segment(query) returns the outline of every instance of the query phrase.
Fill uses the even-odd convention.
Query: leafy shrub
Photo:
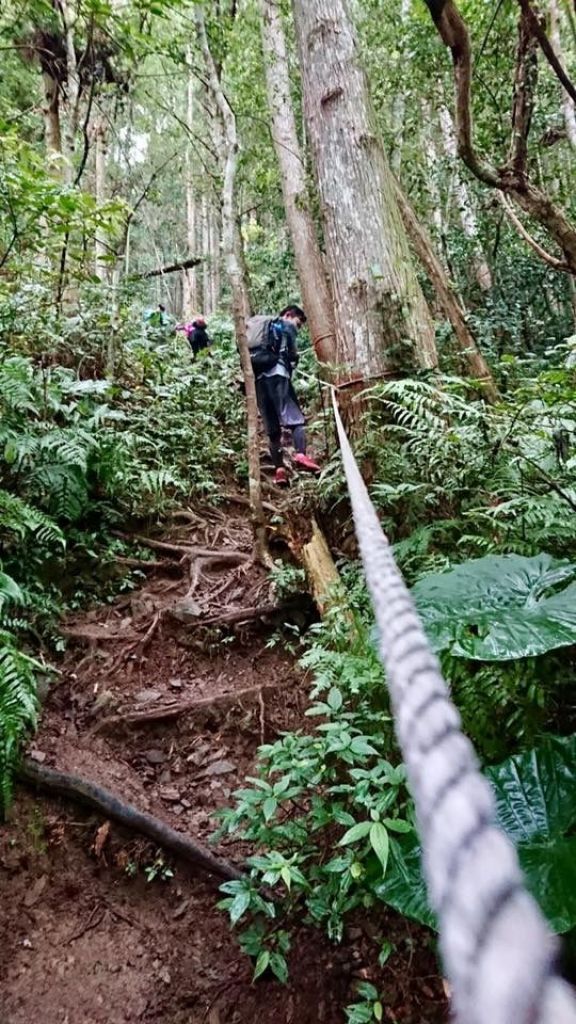
[[[334,608],[326,621],[311,628],[313,639],[300,663],[314,675],[313,702],[306,716],[322,720],[310,730],[286,734],[259,749],[259,775],[247,780],[252,785],[235,792],[235,807],[223,811],[219,834],[233,834],[252,843],[258,852],[249,858],[250,878],[225,885],[222,907],[228,910],[233,924],[249,919],[244,939],[262,969],[268,966],[281,978],[286,970],[283,954],[274,944],[279,925],[286,929],[297,910],[326,930],[330,938],[340,940],[349,911],[382,901],[426,924],[433,923],[420,878],[418,839],[414,829],[413,807],[405,786],[405,772],[398,760],[380,663],[371,644],[365,594],[357,579],[350,593],[354,625]],[[449,572],[423,578],[413,591],[433,646],[447,658],[448,669],[461,664],[461,678],[477,683],[471,664],[487,674],[495,693],[486,693],[486,720],[476,725],[464,709],[474,739],[489,750],[496,710],[500,742],[526,741],[542,729],[550,712],[543,695],[559,684],[558,674],[538,687],[543,658],[576,639],[572,607],[572,582],[576,567],[542,554],[529,558],[520,555],[496,556],[470,561]],[[548,886],[549,859],[539,859],[531,847],[523,852],[527,865],[534,865],[533,883],[556,928],[571,927],[560,914],[558,893]],[[502,718],[510,710],[511,679],[517,679],[518,716],[510,714],[505,733]],[[552,778],[563,740],[546,768]],[[458,701],[466,691],[458,688],[448,671]],[[498,709],[498,688],[505,693],[502,710]],[[513,803],[516,798],[510,787],[502,787]],[[496,768],[490,777],[500,779]]]

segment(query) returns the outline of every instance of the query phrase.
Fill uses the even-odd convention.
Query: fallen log
[[[191,269],[197,266],[202,262],[202,258],[198,257],[194,257],[185,260],[149,271],[134,275],[130,275],[132,280],[143,280],[183,270]]]
[[[90,807],[109,818],[157,843],[188,863],[226,880],[236,880],[243,878],[243,873],[229,862],[217,857],[202,845],[170,827],[160,820],[126,803],[104,788],[79,776],[62,772],[42,766],[26,759],[17,772],[17,779],[30,787],[43,789],[54,795],[70,799]]]

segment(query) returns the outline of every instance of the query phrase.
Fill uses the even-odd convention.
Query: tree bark
[[[288,59],[281,11],[276,0],[261,0],[261,24],[268,103],[272,120],[272,135],[280,171],[285,211],[294,250],[303,305],[307,315],[310,332],[317,358],[324,363],[336,363],[335,332],[331,297],[310,206],[305,171],[292,104]]]
[[[254,551],[255,557],[262,562],[268,562],[262,494],[258,434],[258,416],[255,381],[246,337],[246,318],[249,313],[248,293],[238,249],[235,186],[237,164],[238,142],[235,115],[223,91],[216,66],[207,37],[202,9],[198,8],[195,15],[200,43],[203,53],[211,90],[223,124],[224,134],[225,157],[222,200],[222,247],[232,294],[232,308],[237,342],[245,387],[247,415],[247,445],[250,504],[255,546]]]
[[[457,297],[450,283],[443,267],[435,252],[431,241],[426,230],[418,220],[415,213],[399,185],[396,186],[396,196],[406,230],[414,250],[421,262],[433,286],[441,306],[452,326],[459,350],[465,362],[467,373],[479,382],[483,397],[491,403],[499,399],[499,393],[490,370],[466,322]]]
[[[303,80],[304,111],[320,194],[325,239],[335,312],[337,377],[340,383],[436,366],[437,360],[433,323],[417,278],[394,193],[394,183],[377,132],[367,80],[359,61],[357,40],[345,0],[292,0]]]
[[[59,94],[57,81],[46,72],[42,73],[43,101],[43,113],[45,129],[45,139],[47,155],[49,158],[54,156],[61,157],[62,153]]]
[[[561,30],[560,9],[559,11],[557,0],[549,0],[550,28],[550,42],[561,64],[564,64],[564,60],[561,36]],[[562,88],[562,107],[567,139],[572,147],[576,149],[576,115],[574,99]]]

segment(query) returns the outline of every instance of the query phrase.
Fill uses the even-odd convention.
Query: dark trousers
[[[299,406],[290,379],[280,375],[274,375],[270,377],[261,377],[256,379],[256,391],[258,406],[269,441],[269,446],[273,465],[277,468],[283,465],[283,455],[281,447],[282,427],[289,429],[292,433],[295,450],[305,454],[306,446],[304,425],[305,419]]]

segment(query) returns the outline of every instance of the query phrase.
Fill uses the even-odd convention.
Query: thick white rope
[[[479,770],[474,749],[461,730],[461,722],[410,595],[395,560],[355,460],[339,414],[335,389],[331,389],[336,424],[366,580],[371,594],[379,636],[379,647],[393,707],[395,727],[415,805],[429,900],[438,917],[441,951],[459,1024],[576,1024],[576,1001],[569,986],[554,972],[557,942],[525,886],[514,846],[495,823],[495,806],[491,788]]]

